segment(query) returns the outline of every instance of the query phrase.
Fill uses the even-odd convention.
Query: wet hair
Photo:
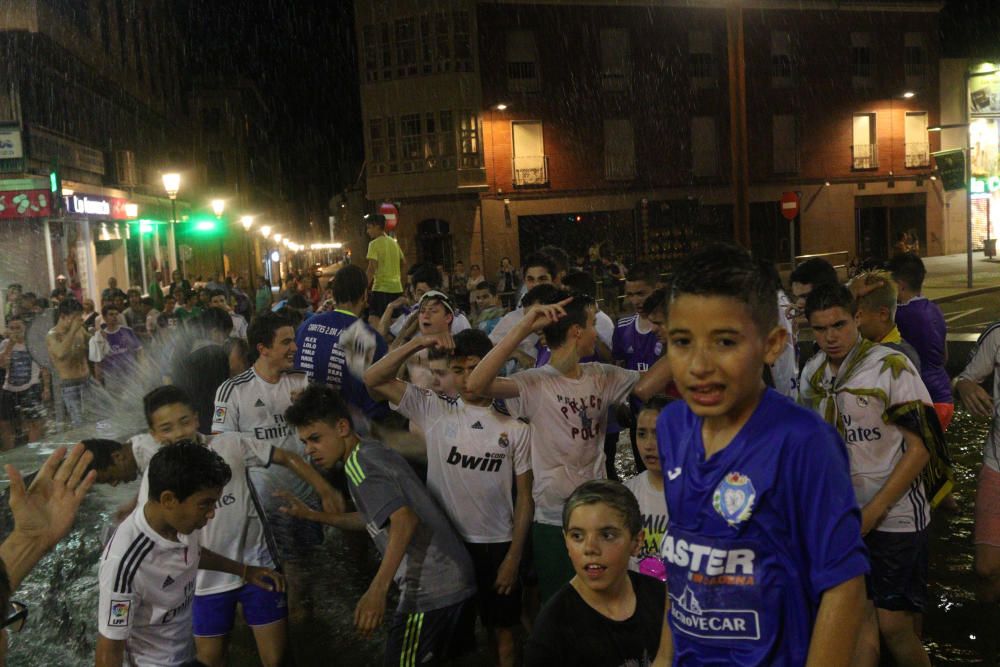
[[[685,295],[704,297],[729,297],[745,305],[761,336],[765,336],[778,325],[778,305],[776,295],[771,285],[747,250],[731,243],[713,243],[689,255],[676,269],[670,295],[670,303]]]
[[[498,292],[495,284],[491,282],[485,280],[480,282],[475,286],[475,290],[488,290],[491,296],[496,296]]]
[[[210,300],[215,297],[219,296],[226,297],[226,293],[224,290],[215,288],[217,289],[211,289],[207,290],[208,294]]]
[[[857,303],[848,288],[838,284],[825,284],[813,289],[807,296],[804,310],[807,320],[815,312],[840,307],[853,317],[857,309]]]
[[[109,311],[113,310],[117,312],[121,313],[121,309],[114,303],[106,303],[102,305],[101,312],[102,317],[106,318]]]
[[[232,318],[228,312],[218,307],[211,307],[203,310],[199,317],[198,322],[206,336],[212,331],[217,331],[228,337],[232,330],[233,326]]]
[[[642,404],[639,410],[640,413],[649,410],[653,410],[659,413],[674,400],[664,395],[655,395]]]
[[[653,265],[646,263],[637,263],[628,269],[625,280],[628,282],[644,282],[651,286],[657,285],[658,274]]]
[[[922,285],[926,276],[926,269],[920,257],[913,253],[906,253],[894,256],[888,263],[888,269],[895,280],[905,283],[913,291],[918,292],[922,289]]]
[[[556,272],[552,274],[554,280],[559,273],[567,271],[571,264],[570,258],[567,252],[561,247],[553,245],[545,245],[537,251],[547,256],[551,259],[555,266]]]
[[[141,297],[142,293],[140,289],[136,287],[130,287],[126,293],[130,299],[133,295]]]
[[[797,266],[790,274],[790,282],[794,282],[816,286],[824,284],[834,284],[838,283],[838,278],[835,267],[827,261],[818,257],[814,257]]]
[[[250,349],[257,350],[257,345],[262,345],[267,348],[273,346],[278,330],[285,327],[294,327],[291,321],[286,317],[278,313],[270,312],[264,312],[252,319],[247,331],[247,338]]]
[[[182,389],[175,385],[163,385],[152,390],[143,397],[143,409],[147,424],[152,429],[152,418],[156,411],[168,405],[178,404],[182,404],[190,408],[192,411],[197,412],[194,403],[188,394]]]
[[[890,320],[894,321],[898,298],[897,288],[891,274],[886,271],[870,271],[858,274],[850,283],[850,289],[855,298],[858,308],[862,308],[868,311],[877,310],[883,307],[887,308]],[[861,287],[871,287],[875,288],[863,295],[858,294]]]
[[[484,331],[475,328],[471,328],[462,331],[454,336],[454,349],[450,356],[454,358],[477,357],[481,359],[485,357],[492,349],[493,345],[488,335]]]
[[[238,348],[240,356],[249,364],[251,364],[250,355],[250,350],[248,341],[242,338],[230,337],[223,343],[223,349],[228,358],[231,354],[234,348]]]
[[[546,269],[553,280],[555,280],[558,274],[556,262],[548,255],[538,252],[529,255],[522,263],[522,273],[526,276],[528,269],[535,267],[542,267]]]
[[[335,302],[340,303],[355,303],[363,297],[367,289],[367,277],[365,271],[355,265],[347,265],[337,271],[332,282],[332,289]]]
[[[83,305],[74,298],[67,298],[62,301],[57,308],[57,318],[64,316],[69,316],[79,312],[83,312]]]
[[[553,303],[557,301],[553,301],[562,291],[560,288],[550,283],[543,283],[534,287],[526,293],[522,300],[522,305],[527,307],[539,303]]]
[[[780,273],[774,263],[765,259],[757,259],[758,267],[764,279],[768,282],[775,293],[783,289]]]
[[[415,287],[418,283],[423,282],[433,289],[439,289],[442,285],[442,277],[440,271],[435,267],[428,263],[416,266],[411,275],[411,284]]]
[[[304,321],[305,317],[302,311],[298,309],[285,306],[274,312],[279,315],[288,319],[292,327],[297,330],[300,324]]]
[[[368,214],[364,216],[364,220],[366,225],[374,225],[384,229],[386,225],[386,220],[384,215],[380,214]]]
[[[113,463],[113,454],[119,451],[123,448],[123,444],[113,440],[96,438],[81,440],[86,450],[92,453],[93,457],[87,468],[87,472],[94,470],[100,471],[110,467]]]
[[[565,316],[543,328],[546,342],[550,349],[555,349],[563,345],[566,341],[569,330],[574,324],[584,328],[587,323],[587,308],[596,308],[595,300],[592,296],[566,290],[559,290],[552,300],[544,302],[550,304],[558,303],[570,297],[574,297],[564,308]]]
[[[285,412],[285,422],[294,427],[304,427],[315,422],[324,422],[331,426],[336,425],[341,419],[345,419],[354,427],[347,405],[340,396],[338,392],[325,384],[309,384],[306,388]]]
[[[562,528],[564,532],[569,530],[571,516],[574,510],[581,506],[600,504],[604,504],[619,513],[626,528],[632,536],[638,535],[642,528],[642,516],[637,499],[625,485],[617,481],[605,479],[599,479],[586,482],[577,487],[565,502],[562,515]]]
[[[666,288],[658,288],[653,291],[644,301],[640,309],[641,312],[645,317],[652,313],[659,312],[666,316],[668,313],[670,295]]]
[[[197,492],[209,489],[223,489],[232,477],[232,470],[219,454],[209,448],[190,440],[184,440],[172,445],[160,448],[151,459],[148,467],[149,499],[158,502],[162,494],[167,491],[172,491],[178,501],[183,502]]]
[[[591,274],[577,269],[572,269],[562,278],[562,285],[568,290],[591,296],[596,298],[597,294],[597,286],[596,282]]]

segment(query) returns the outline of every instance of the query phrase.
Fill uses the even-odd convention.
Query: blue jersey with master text
[[[340,336],[359,318],[344,311],[337,310],[316,315],[301,325],[296,334],[297,351],[295,361],[296,368],[305,372],[312,382],[324,383],[338,390],[347,402],[363,411],[368,418],[384,416],[389,410],[384,402],[377,402],[368,393],[361,379],[353,376],[349,371],[344,353],[339,344]],[[380,334],[373,331],[376,341],[373,363],[381,359],[388,352],[387,344]]]
[[[860,535],[860,515],[851,483],[846,449],[835,430],[815,415],[768,388],[753,414],[729,444],[706,461],[701,420],[680,400],[666,407],[657,421],[657,436],[670,522],[663,543],[670,600],[669,618],[675,646],[674,663],[686,665],[721,664],[788,666],[805,664],[822,592],[869,571],[868,556]]]

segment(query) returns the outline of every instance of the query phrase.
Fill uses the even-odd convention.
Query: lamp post
[[[171,224],[168,228],[168,254],[170,261],[171,272],[177,268],[177,256],[175,230],[177,221],[176,202],[177,195],[179,191],[181,181],[181,177],[179,173],[172,172],[170,173],[165,173],[162,177],[164,188],[171,202],[172,214]],[[182,267],[182,279],[185,272]]]
[[[247,215],[242,215],[240,221],[244,230],[244,242],[248,263],[247,267],[248,273],[248,283],[252,294],[255,290],[255,265],[250,244],[250,230],[253,224],[253,216]]]
[[[221,199],[213,199],[211,202],[211,207],[215,216],[220,222],[225,209],[225,200]],[[225,257],[222,232],[218,234],[218,243],[220,255],[220,264],[222,268],[223,275],[225,276],[226,271],[225,262]]]

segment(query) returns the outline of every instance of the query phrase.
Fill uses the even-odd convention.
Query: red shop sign
[[[41,189],[37,190],[0,191],[0,219],[47,217],[52,214],[51,203],[51,193],[47,190]]]

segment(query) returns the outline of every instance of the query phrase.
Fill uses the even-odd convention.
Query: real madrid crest
[[[756,491],[750,478],[736,471],[727,474],[715,489],[713,496],[713,506],[716,512],[731,526],[735,526],[751,517],[756,496]]]
[[[507,432],[502,432],[498,439],[498,445],[503,448],[509,447],[509,438]]]

